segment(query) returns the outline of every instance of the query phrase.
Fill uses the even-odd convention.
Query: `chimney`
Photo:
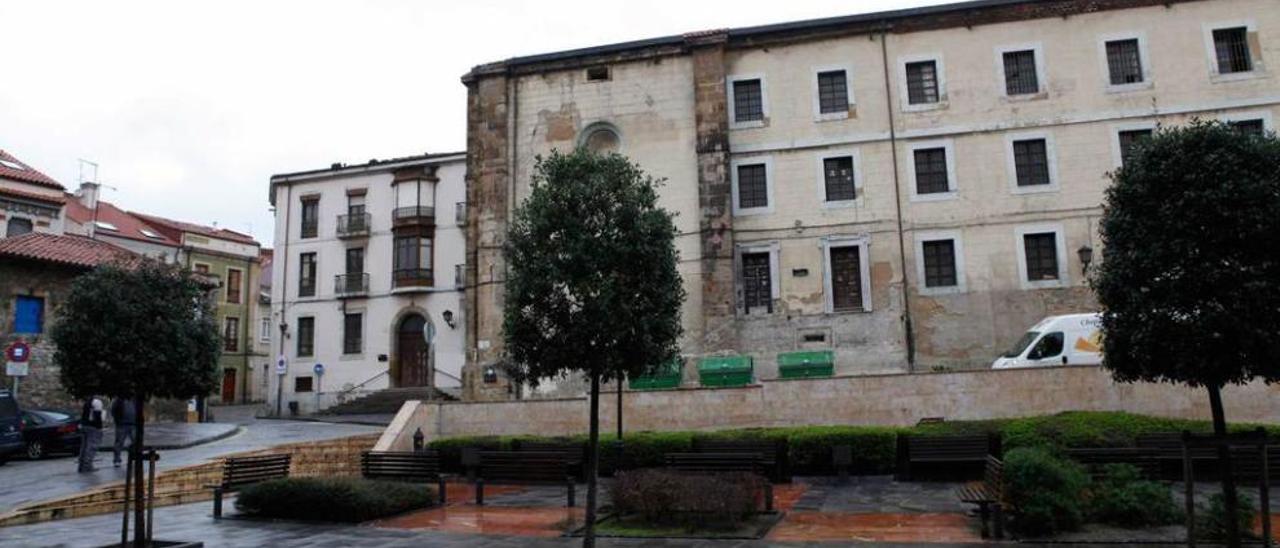
[[[93,182],[86,181],[81,183],[76,195],[82,205],[91,210],[96,208],[99,196],[100,188],[100,184]]]

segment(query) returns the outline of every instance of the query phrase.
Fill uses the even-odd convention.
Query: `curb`
[[[171,443],[155,445],[147,444],[144,446],[149,449],[160,450],[171,450],[184,449],[213,442],[222,440],[241,433],[245,430],[242,426],[237,425],[233,428],[214,435],[194,440],[180,443]],[[98,451],[110,451],[114,449],[114,444],[104,444],[99,446]]]
[[[286,421],[319,423],[334,424],[344,424],[370,426],[385,428],[391,423],[385,423],[369,421],[342,421],[326,420],[309,417],[285,417],[263,416],[256,416],[255,419],[260,420],[269,420]]]

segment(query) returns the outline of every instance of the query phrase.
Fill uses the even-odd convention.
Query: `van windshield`
[[[1005,353],[1002,357],[1009,358],[1016,358],[1022,354],[1040,334],[1038,331],[1028,331],[1014,344],[1012,348]]]

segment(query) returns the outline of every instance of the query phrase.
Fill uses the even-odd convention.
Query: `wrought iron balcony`
[[[428,206],[411,206],[396,208],[393,212],[393,227],[408,226],[435,226],[435,212],[434,207]]]
[[[371,214],[364,213],[362,214],[353,214],[339,215],[337,219],[337,236],[340,238],[351,238],[366,237],[369,235],[371,227]]]
[[[428,288],[433,286],[433,273],[432,269],[397,269],[393,271],[393,288],[413,287]]]
[[[369,290],[369,273],[349,273],[335,276],[335,295],[341,298],[346,297],[354,297],[367,295]]]

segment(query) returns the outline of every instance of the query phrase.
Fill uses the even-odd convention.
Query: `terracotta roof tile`
[[[0,257],[10,257],[89,268],[117,260],[127,262],[134,260],[138,257],[132,252],[105,242],[74,235],[61,235],[34,232],[0,240]]]
[[[174,232],[190,232],[210,237],[222,239],[255,246],[260,245],[252,236],[226,229],[173,220],[152,215],[130,212],[147,223]],[[180,235],[169,234],[169,238],[179,239]]]
[[[114,230],[106,228],[101,224],[94,228],[97,234],[108,235],[165,246],[176,247],[180,245],[178,241],[167,236],[161,231],[155,230],[137,215],[120,209],[110,202],[98,200],[97,222],[116,228]],[[87,226],[94,221],[94,210],[84,206],[73,194],[67,194],[66,216],[72,220]]]
[[[0,187],[0,195],[4,195],[16,198],[42,202],[50,204],[54,204],[61,205],[65,203],[65,199],[63,197],[24,191],[13,188]]]
[[[63,186],[55,180],[28,165],[0,148],[0,178],[5,178],[34,184],[60,190],[65,190]]]

